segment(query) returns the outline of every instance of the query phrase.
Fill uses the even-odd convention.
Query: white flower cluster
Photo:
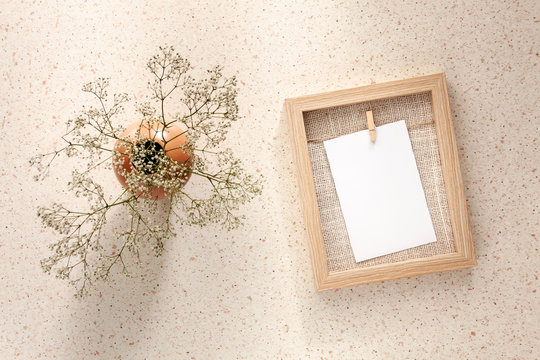
[[[50,246],[53,254],[42,261],[42,268],[49,273],[54,271],[58,277],[67,280],[77,288],[77,295],[83,296],[97,280],[108,280],[115,266],[128,275],[128,261],[138,262],[140,249],[148,243],[158,256],[163,252],[165,240],[173,235],[173,223],[204,226],[210,223],[218,223],[229,229],[239,226],[243,220],[237,213],[240,206],[262,192],[261,177],[255,177],[247,172],[231,150],[220,148],[232,123],[238,119],[236,79],[223,77],[221,66],[210,69],[206,79],[196,80],[188,75],[192,65],[170,47],[162,47],[157,55],[148,60],[147,67],[152,76],[149,86],[153,101],[136,105],[148,129],[153,127],[156,121],[161,129],[166,129],[174,124],[181,124],[190,142],[180,146],[181,150],[190,155],[190,162],[179,163],[167,155],[167,143],[143,136],[135,138],[120,138],[121,129],[118,117],[123,111],[128,98],[127,94],[114,94],[110,102],[107,91],[109,84],[107,79],[101,78],[84,86],[83,91],[94,95],[99,106],[83,108],[81,114],[68,122],[68,130],[63,137],[64,147],[54,152],[33,157],[29,163],[39,171],[34,179],[39,180],[46,176],[53,161],[60,156],[77,157],[87,161],[84,170],[74,170],[68,188],[75,196],[87,200],[87,210],[70,210],[60,203],[37,209],[44,226],[51,228],[63,237]],[[123,208],[130,216],[129,226],[116,232],[117,244],[111,253],[100,243],[109,211],[114,208]],[[115,196],[106,194],[94,175],[98,169],[112,165],[126,181],[126,188]],[[190,176],[205,178],[207,189],[190,195],[185,191],[184,184]],[[167,120],[164,104],[171,96],[182,103],[184,108]],[[155,200],[151,194],[159,188],[171,197],[166,201]],[[113,146],[116,141],[125,144],[125,154]],[[132,168],[123,168],[123,158],[127,154]]]

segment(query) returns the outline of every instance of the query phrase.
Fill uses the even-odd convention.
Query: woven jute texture
[[[323,235],[330,272],[372,266],[378,264],[399,262],[405,260],[455,252],[454,242],[439,154],[435,128],[433,123],[417,126],[422,123],[430,123],[433,119],[430,94],[425,93],[380,100],[314,111],[304,113],[304,120],[321,222]],[[434,243],[424,245],[357,263],[355,261],[323,142],[315,139],[327,139],[367,129],[366,110],[372,110],[376,126],[401,120],[405,120],[408,127],[413,150],[437,239]]]

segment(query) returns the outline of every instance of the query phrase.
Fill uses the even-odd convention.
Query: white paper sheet
[[[370,141],[368,129],[326,141],[324,143],[354,255],[357,262],[437,241],[425,198],[408,133],[404,120],[376,127],[376,139],[374,143]]]

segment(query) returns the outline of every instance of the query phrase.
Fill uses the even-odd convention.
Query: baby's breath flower
[[[40,263],[46,273],[54,272],[58,278],[64,279],[77,288],[76,296],[84,296],[96,281],[109,279],[112,269],[117,268],[125,275],[129,275],[128,264],[139,263],[139,251],[148,244],[158,257],[164,251],[166,240],[174,236],[174,224],[204,226],[210,223],[220,224],[229,230],[241,225],[243,217],[236,215],[240,206],[261,193],[261,179],[249,174],[230,149],[221,148],[232,123],[238,120],[236,79],[223,77],[220,65],[208,70],[206,79],[196,80],[188,75],[192,65],[170,47],[161,47],[159,53],[148,60],[147,67],[151,75],[149,86],[152,101],[136,104],[136,109],[142,116],[141,128],[151,128],[157,121],[160,128],[165,130],[174,124],[182,125],[189,142],[178,147],[191,156],[189,163],[178,163],[167,155],[167,141],[163,139],[150,139],[142,134],[137,139],[119,138],[123,121],[119,119],[129,98],[127,94],[114,94],[108,97],[109,79],[100,78],[83,86],[83,91],[93,95],[97,104],[83,108],[79,115],[67,121],[67,132],[63,137],[63,148],[47,154],[34,156],[29,162],[39,173],[33,178],[40,180],[47,175],[52,162],[62,156],[79,158],[87,162],[73,172],[67,188],[74,195],[87,201],[88,209],[72,210],[58,203],[38,208],[37,214],[44,226],[52,229],[62,237],[50,246],[52,254]],[[100,242],[112,208],[122,208],[130,217],[129,226],[115,232],[115,244],[111,249]],[[106,194],[95,175],[98,169],[114,167],[124,179],[127,187],[120,194]],[[168,120],[164,104],[172,95],[185,106]],[[184,186],[189,176],[206,179],[206,188],[194,189],[192,193],[187,193]],[[171,196],[168,201],[152,200],[152,191],[159,188]],[[125,169],[120,155],[129,155],[132,170]],[[122,154],[113,145],[119,141],[128,150]]]

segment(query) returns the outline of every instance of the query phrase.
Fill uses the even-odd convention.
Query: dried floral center
[[[165,155],[163,150],[163,146],[159,143],[151,140],[146,140],[146,141],[137,143],[134,148],[134,154],[133,165],[138,171],[142,171],[146,174],[152,174],[157,172],[159,168],[161,162]]]

